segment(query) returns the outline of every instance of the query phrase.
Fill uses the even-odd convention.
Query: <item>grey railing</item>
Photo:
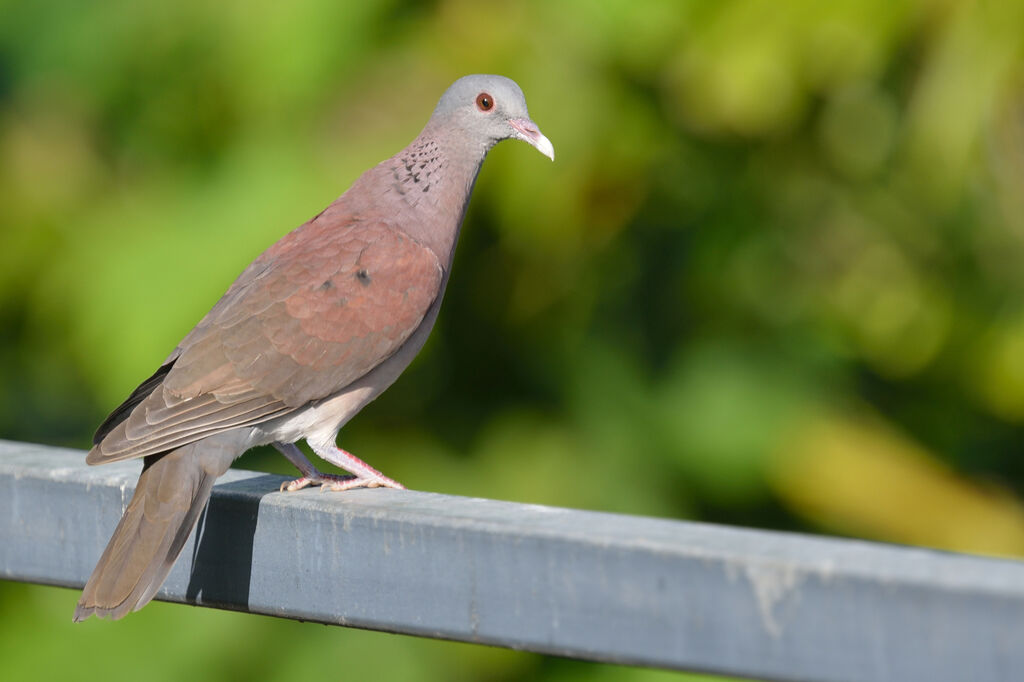
[[[365,490],[334,494],[277,492],[281,477],[231,470],[217,485],[209,508],[158,597],[165,600],[319,622],[509,647],[585,659],[785,680],[987,681],[1024,679],[1024,563],[854,541],[536,506],[410,491]],[[81,588],[132,493],[139,462],[86,468],[83,452],[0,440],[0,578]]]

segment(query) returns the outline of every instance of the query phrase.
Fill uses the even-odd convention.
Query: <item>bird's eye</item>
[[[476,104],[479,109],[484,112],[488,112],[493,108],[494,104],[493,98],[487,93],[480,93],[476,99]]]

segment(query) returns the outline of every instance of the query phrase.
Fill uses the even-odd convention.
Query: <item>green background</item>
[[[340,194],[361,171],[397,151],[416,135],[445,86],[467,72],[497,72],[517,79],[557,155],[554,165],[519,142],[500,145],[485,164],[470,206],[441,318],[424,352],[396,385],[345,428],[338,442],[412,488],[589,509],[834,534],[1001,555],[1024,556],[1024,68],[1024,3],[909,0],[668,2],[220,2],[0,2],[0,437],[83,447],[101,418],[153,370],[251,259]],[[175,679],[650,680],[676,675],[155,603],[120,623],[70,624],[76,591],[0,583],[0,660],[8,678]],[[255,450],[239,466],[288,474],[283,457]]]

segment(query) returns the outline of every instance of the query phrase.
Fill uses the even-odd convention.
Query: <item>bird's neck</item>
[[[450,267],[459,231],[477,175],[488,149],[453,145],[436,136],[427,128],[408,147],[364,174],[347,194],[366,197],[376,205],[381,194],[393,199],[387,203],[391,215],[380,217],[394,222],[415,239],[432,250],[446,270]],[[353,192],[359,185],[365,185],[361,191]]]

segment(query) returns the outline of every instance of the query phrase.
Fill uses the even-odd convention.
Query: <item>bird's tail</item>
[[[129,612],[140,609],[151,600],[166,578],[211,494],[214,482],[227,468],[233,458],[199,451],[203,440],[163,454],[145,457],[143,470],[132,498],[98,563],[86,584],[73,616],[76,623],[94,614],[102,618],[119,619]]]

